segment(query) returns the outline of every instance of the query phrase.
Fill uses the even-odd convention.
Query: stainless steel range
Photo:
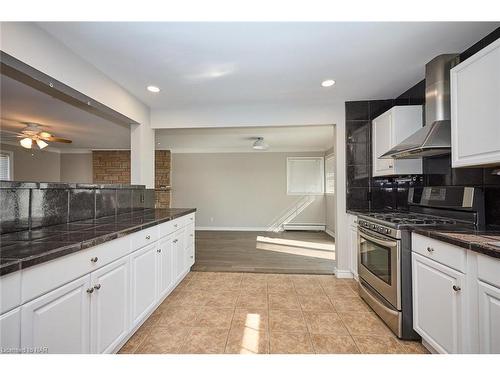
[[[481,228],[484,224],[484,202],[481,189],[469,187],[428,187],[424,188],[410,188],[408,198],[409,212],[376,212],[360,215],[358,219],[358,266],[360,295],[385,322],[398,337],[404,339],[419,339],[418,334],[413,330],[412,307],[411,256],[411,228],[423,226],[445,228],[454,228],[459,226],[465,228]]]

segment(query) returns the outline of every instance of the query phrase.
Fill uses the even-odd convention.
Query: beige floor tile
[[[286,274],[266,274],[266,279],[268,283],[278,284],[283,283],[291,283],[292,281],[290,275]]]
[[[269,353],[269,339],[267,331],[253,329],[249,327],[240,326],[231,328],[226,344],[225,353],[232,354],[264,354]]]
[[[149,335],[143,340],[135,353],[150,354],[157,354],[178,353],[185,341],[191,329],[187,327],[171,326],[157,327],[151,330]]]
[[[300,305],[297,296],[293,291],[288,293],[283,293],[277,294],[273,293],[269,293],[269,309],[282,310],[300,310]]]
[[[302,282],[296,283],[294,280],[294,286],[297,294],[304,295],[324,295],[324,291],[319,283],[309,282]]]
[[[295,290],[294,285],[291,281],[279,282],[269,282],[268,280],[267,290],[268,288],[268,293],[295,293]]]
[[[357,292],[353,291],[353,289],[348,286],[344,285],[337,285],[331,286],[333,285],[325,286],[323,284],[323,289],[326,294],[331,298],[335,299],[347,297],[357,297],[359,296]]]
[[[400,345],[397,339],[393,337],[385,336],[352,336],[355,342],[361,353],[366,354],[402,354],[406,353],[402,345]]]
[[[233,309],[229,309],[209,308],[208,307],[199,310],[197,314],[195,323],[194,324],[195,327],[203,327],[220,328],[229,329],[231,325],[231,322],[234,311]]]
[[[359,353],[359,351],[355,344],[353,340],[349,335],[345,336],[333,335],[322,335],[314,334],[311,335],[314,348],[315,352],[319,354],[350,354]]]
[[[334,310],[333,306],[327,296],[323,294],[324,295],[299,295],[298,297],[301,308],[305,311],[328,311],[333,312]]]
[[[233,308],[235,307],[239,295],[239,291],[215,291],[217,292],[210,293],[208,297],[208,302],[207,300],[206,306],[210,307]]]
[[[170,307],[163,310],[158,321],[158,326],[193,326],[196,320],[196,313],[198,309],[190,307]]]
[[[245,327],[257,330],[268,330],[269,324],[268,322],[269,318],[267,309],[249,308],[244,309],[236,309],[234,313],[231,325],[232,328],[237,327]]]
[[[144,328],[141,326],[134,334],[122,347],[119,351],[119,354],[130,354],[135,353],[140,344],[141,344],[150,333],[152,327]]]
[[[414,341],[407,341],[399,340],[399,344],[403,347],[406,353],[411,354],[430,354],[430,353],[420,342]]]
[[[282,332],[271,332],[270,337],[270,353],[275,354],[310,354],[314,353],[313,347],[308,333],[304,333]]]
[[[181,306],[204,306],[208,303],[210,296],[210,291],[206,290],[200,290],[196,291],[184,291],[179,294],[181,299],[178,304]]]
[[[257,292],[242,291],[239,296],[237,302],[237,308],[267,308],[268,304],[268,300],[267,293]]]
[[[225,349],[226,340],[229,332],[227,329],[207,328],[193,328],[188,335],[184,344],[180,350],[180,353],[187,354],[223,354]]]
[[[368,335],[395,336],[376,314],[368,312],[351,312],[349,313],[338,313],[351,335],[361,335],[359,336]]]
[[[337,297],[335,298],[331,298],[334,307],[337,312],[372,312],[371,308],[359,297]]]
[[[309,331],[310,333],[321,334],[349,335],[350,334],[337,313],[333,312],[320,312],[306,311],[303,313]]]
[[[307,332],[307,327],[304,319],[300,310],[270,310],[269,315],[269,323],[271,332],[277,331],[294,332]]]

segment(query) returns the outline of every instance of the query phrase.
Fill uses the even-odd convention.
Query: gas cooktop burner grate
[[[451,225],[456,224],[456,221],[451,219],[435,217],[423,215],[410,214],[402,213],[371,213],[366,216],[383,221],[396,224],[426,225]]]

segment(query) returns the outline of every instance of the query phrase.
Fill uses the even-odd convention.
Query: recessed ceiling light
[[[334,85],[335,83],[335,81],[331,79],[330,79],[323,81],[321,84],[322,87],[330,87]]]
[[[160,92],[160,88],[156,86],[152,85],[148,85],[150,86],[147,86],[147,90],[151,92],[156,93]]]
[[[269,146],[268,144],[264,142],[264,138],[262,137],[257,137],[256,141],[253,143],[252,148],[256,150],[266,150],[270,147]]]

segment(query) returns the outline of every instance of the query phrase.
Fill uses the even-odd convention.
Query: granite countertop
[[[137,231],[193,213],[197,209],[170,208],[172,209],[148,209],[94,219],[83,220],[64,224],[42,227],[30,230],[3,234],[0,238],[0,276],[36,265],[69,254],[119,238]]]
[[[413,227],[412,231],[419,234],[445,242],[493,257],[500,258],[500,230],[489,230],[479,231],[462,228],[445,229],[433,228]]]
[[[128,190],[145,189],[145,185],[117,184],[105,184],[83,183],[75,183],[53,182],[41,182],[19,181],[12,181],[0,180],[0,188],[5,189],[25,188],[38,189],[126,189]]]

